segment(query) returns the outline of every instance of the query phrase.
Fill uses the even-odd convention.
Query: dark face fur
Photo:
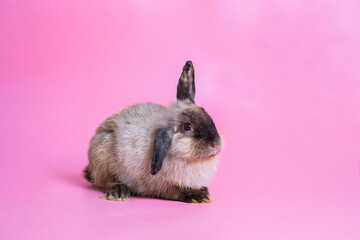
[[[177,127],[178,131],[181,132],[184,138],[191,138],[191,149],[189,149],[191,153],[195,159],[203,159],[210,158],[216,155],[220,150],[221,142],[220,137],[218,133],[214,123],[212,119],[204,109],[195,105],[190,108],[186,109],[180,113],[179,119],[179,123]]]

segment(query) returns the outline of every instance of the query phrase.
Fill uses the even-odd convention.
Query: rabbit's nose
[[[218,141],[214,141],[210,144],[213,148],[217,148],[219,144]]]

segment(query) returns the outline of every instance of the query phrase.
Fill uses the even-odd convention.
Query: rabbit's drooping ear
[[[169,148],[171,141],[171,137],[168,132],[168,128],[164,127],[163,127],[158,130],[158,131],[155,138],[153,150],[151,168],[151,174],[154,175],[158,172],[159,172],[162,166],[163,161],[165,158]]]
[[[194,69],[193,65],[191,61],[187,61],[183,68],[183,70],[178,83],[177,88],[177,99],[180,100],[189,100],[193,103],[195,103],[194,99],[195,97],[195,84],[194,73]]]

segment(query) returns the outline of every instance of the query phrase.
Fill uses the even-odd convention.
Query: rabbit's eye
[[[184,131],[192,131],[192,127],[190,123],[185,123],[183,126]]]

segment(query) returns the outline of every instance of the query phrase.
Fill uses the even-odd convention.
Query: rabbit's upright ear
[[[151,174],[154,175],[158,172],[159,172],[162,166],[163,161],[165,158],[167,154],[171,141],[171,138],[168,127],[162,127],[160,128],[159,128],[156,134],[153,149],[152,159],[151,168]]]
[[[193,103],[195,103],[194,99],[195,97],[195,86],[194,69],[193,65],[191,61],[187,61],[183,68],[183,70],[178,83],[177,88],[177,99],[180,100],[189,100]]]

